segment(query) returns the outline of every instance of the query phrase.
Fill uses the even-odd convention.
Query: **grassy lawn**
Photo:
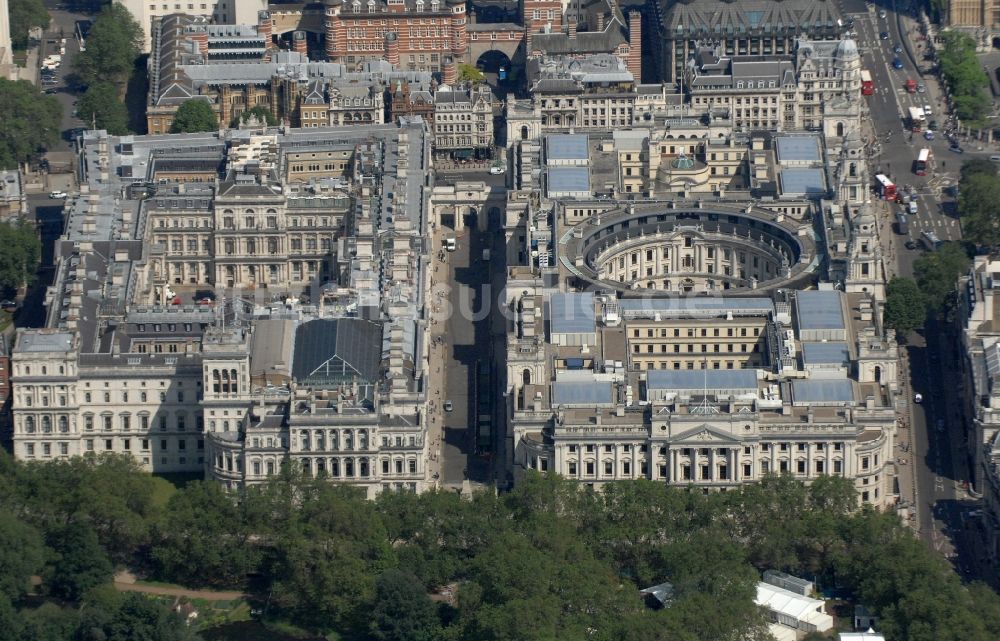
[[[179,489],[191,482],[202,480],[202,475],[198,473],[177,473],[173,474],[157,474],[152,476],[155,484],[153,500],[158,507],[165,506],[170,497]]]
[[[13,321],[13,315],[5,311],[0,310],[0,332],[6,329]]]

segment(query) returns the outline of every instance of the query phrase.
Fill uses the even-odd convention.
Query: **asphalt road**
[[[466,479],[478,483],[489,483],[493,479],[488,459],[476,453],[476,428],[478,417],[475,393],[478,384],[489,384],[489,380],[478,379],[480,362],[492,369],[492,361],[489,312],[492,308],[491,263],[482,260],[482,250],[492,245],[489,236],[482,235],[470,224],[456,234],[457,248],[454,252],[445,252],[448,257],[447,301],[448,317],[445,322],[445,331],[442,336],[448,356],[445,362],[445,399],[453,403],[453,411],[444,413],[444,428],[442,448],[441,482],[447,486],[459,485]],[[455,233],[451,230],[442,230],[441,235]]]
[[[908,108],[930,105],[933,119],[943,126],[946,120],[943,98],[933,74],[923,74],[916,64],[922,63],[927,44],[912,29],[915,22],[894,11],[896,5],[887,2],[855,15],[855,28],[865,67],[872,73],[876,91],[868,100],[876,135],[871,147],[873,171],[885,173],[899,186],[910,188],[917,194],[918,214],[909,216],[909,234],[888,233],[882,240],[892,273],[910,276],[921,249],[907,250],[906,240],[918,241],[923,231],[933,231],[942,241],[962,238],[954,200],[944,194],[944,188],[957,183],[962,160],[990,153],[967,145],[964,154],[952,153],[944,136],[936,136],[932,142],[908,131]],[[908,400],[912,401],[914,392],[922,393],[923,403],[910,403],[908,429],[902,430],[899,439],[910,446],[905,456],[915,467],[903,467],[903,473],[913,475],[916,487],[916,511],[919,534],[932,548],[953,561],[958,571],[970,578],[982,569],[968,515],[975,503],[961,485],[968,478],[967,449],[959,405],[958,380],[945,380],[945,374],[960,371],[955,346],[943,343],[948,334],[932,322],[922,336],[913,335],[906,348],[910,374]],[[912,165],[921,148],[930,148],[937,165],[923,178],[912,173]],[[925,85],[926,93],[907,94],[904,83],[910,78]],[[903,69],[892,68],[895,57],[903,63]],[[910,12],[908,3],[897,3],[902,12]],[[880,7],[888,11],[885,19],[877,17]],[[879,211],[884,216],[895,211],[893,207]],[[890,35],[885,41],[878,36],[883,30]],[[896,45],[904,48],[900,54],[894,51]]]

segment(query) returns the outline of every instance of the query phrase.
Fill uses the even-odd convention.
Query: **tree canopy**
[[[197,98],[192,98],[181,104],[174,116],[171,128],[171,133],[215,131],[219,128],[218,120],[210,105],[205,99]]]
[[[90,85],[102,82],[109,82],[117,86],[124,86],[133,70],[135,61],[141,50],[143,39],[142,29],[124,5],[115,2],[106,5],[94,21],[86,42],[86,51],[80,53],[74,60],[75,68],[83,85]]]
[[[0,168],[13,169],[57,140],[59,135],[62,109],[55,97],[39,93],[38,88],[26,80],[12,81],[0,77]]]
[[[914,280],[910,278],[895,276],[888,283],[886,292],[885,315],[885,325],[896,330],[897,336],[901,338],[910,332],[923,326],[927,311],[927,305],[922,293]]]
[[[225,584],[247,590],[268,605],[267,616],[342,638],[378,641],[580,641],[737,641],[764,637],[766,621],[753,601],[761,571],[772,568],[815,579],[819,587],[838,587],[852,602],[863,603],[881,618],[881,630],[893,641],[993,641],[1000,619],[1000,596],[982,585],[967,585],[893,513],[858,507],[852,480],[836,476],[820,477],[807,486],[789,476],[768,476],[760,483],[709,494],[649,481],[614,482],[599,493],[557,476],[529,475],[508,494],[479,493],[466,500],[451,492],[385,493],[372,502],[352,488],[304,477],[289,466],[263,484],[227,494],[211,483],[191,483],[179,489],[165,504],[153,502],[151,480],[127,458],[107,455],[60,462],[19,463],[0,452],[0,532],[10,542],[35,540],[34,560],[23,564],[0,553],[0,569],[22,578],[36,572],[39,560],[48,565],[42,588],[71,546],[81,557],[118,559],[159,580]],[[193,632],[161,605],[135,593],[119,594],[104,579],[88,590],[75,589],[70,603],[29,604],[17,577],[0,594],[0,639],[187,641]],[[666,581],[674,586],[669,606],[651,610],[640,597],[638,589]],[[219,575],[202,581],[193,576],[199,563],[205,575]],[[59,540],[78,528],[77,540]],[[243,580],[248,572],[257,578],[250,586]],[[179,558],[187,545],[192,559]]]
[[[0,289],[13,289],[29,283],[33,280],[41,255],[41,242],[33,226],[27,221],[23,219],[0,222],[0,245],[3,249],[0,253]]]
[[[25,49],[28,44],[28,31],[35,27],[47,28],[50,22],[49,14],[41,0],[9,0],[8,8],[9,13],[10,36],[13,47],[17,49]]]
[[[987,116],[991,107],[991,101],[986,91],[989,85],[989,80],[976,55],[976,43],[968,34],[957,31],[941,31],[942,46],[938,48],[939,69],[951,91],[956,113],[962,121],[980,121]]]
[[[78,102],[77,107],[79,118],[89,124],[93,123],[97,129],[104,129],[113,135],[122,135],[128,133],[128,112],[124,102],[120,99],[118,89],[112,82],[102,81],[89,86]]]
[[[474,65],[466,63],[458,64],[458,69],[457,80],[461,83],[471,83],[475,84],[484,82],[486,78],[484,74]]]
[[[978,245],[992,248],[1000,245],[1000,208],[996,207],[1000,200],[1000,179],[995,164],[985,159],[974,159],[963,164],[961,171],[959,203],[959,211],[962,217],[963,236]]]
[[[929,307],[936,310],[943,310],[957,287],[957,278],[968,271],[971,260],[966,249],[961,242],[945,242],[935,251],[926,253],[914,262],[914,272],[917,283]]]

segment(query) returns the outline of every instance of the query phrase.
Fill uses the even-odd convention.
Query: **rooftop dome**
[[[855,57],[859,56],[859,51],[856,42],[852,39],[844,39],[839,43],[837,50],[837,55],[842,58],[849,57]]]

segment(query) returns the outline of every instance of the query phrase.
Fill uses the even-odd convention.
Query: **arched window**
[[[27,416],[24,421],[24,425],[26,433],[35,433],[35,420],[34,416]]]
[[[68,418],[65,416],[60,416],[58,419],[58,425],[59,431],[64,433],[68,431]]]
[[[359,449],[364,450],[368,449],[368,436],[367,431],[363,430],[359,433]]]
[[[344,441],[345,445],[345,449],[349,450],[353,450],[353,436],[352,432],[348,431],[345,434]]]
[[[837,133],[836,132],[837,137],[844,137],[845,127],[843,122],[838,122],[837,125],[836,129]]]
[[[43,433],[51,433],[52,430],[51,417],[47,416],[42,416],[41,423]]]
[[[526,386],[531,384],[531,369],[525,368],[522,373],[522,384]]]

